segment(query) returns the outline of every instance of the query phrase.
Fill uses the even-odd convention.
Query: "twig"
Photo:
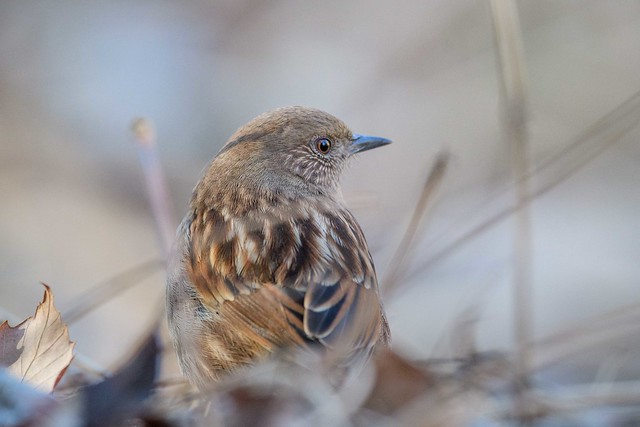
[[[552,364],[557,363],[573,355],[584,351],[589,348],[600,346],[618,340],[632,336],[640,336],[640,303],[636,303],[606,313],[581,323],[580,326],[568,329],[531,343],[529,345],[536,348],[535,357],[532,367],[533,371],[538,371]]]
[[[592,384],[567,387],[563,387],[554,391],[545,390],[544,395],[539,394],[535,397],[544,404],[552,413],[573,412],[592,408],[595,406],[636,406],[640,405],[640,382],[636,381],[621,381],[607,386],[607,390],[601,390],[593,389]]]
[[[95,308],[101,306],[132,286],[139,283],[144,279],[161,270],[164,264],[161,260],[151,260],[137,265],[118,274],[90,288],[78,297],[72,306],[61,315],[67,324],[71,324],[83,317]]]
[[[610,386],[615,383],[618,376],[621,370],[624,366],[631,358],[633,351],[629,348],[619,347],[606,356],[600,363],[600,364],[592,382],[591,390],[597,392],[602,392],[611,388]]]
[[[139,158],[144,174],[147,192],[151,206],[158,236],[165,258],[169,252],[173,242],[177,225],[170,202],[165,175],[160,161],[158,156],[155,133],[152,123],[148,120],[143,118],[137,118],[132,125],[132,130],[137,142],[137,149]]]
[[[532,318],[531,237],[531,220],[528,205],[529,184],[527,173],[529,169],[528,158],[527,106],[525,61],[517,7],[513,0],[490,0],[498,58],[506,132],[511,151],[511,166],[515,184],[515,219],[513,281],[513,308],[514,312],[516,352],[515,358],[516,378],[516,404],[521,412],[527,410],[526,394],[529,388],[530,352],[527,345],[532,339]]]
[[[552,190],[571,177],[596,158],[604,151],[617,143],[629,132],[637,126],[640,115],[640,92],[638,92],[604,116],[573,140],[566,149],[534,169],[528,176],[536,176],[537,181],[548,181],[538,186],[526,199],[529,203]],[[508,206],[465,233],[427,259],[422,265],[411,272],[411,278],[423,274],[443,259],[454,253],[463,246],[509,217],[515,212],[515,206]],[[557,170],[556,175],[547,171],[553,167]],[[576,153],[579,149],[583,149],[584,153]],[[618,129],[613,128],[617,123]],[[550,177],[543,176],[543,172]],[[457,224],[454,228],[461,228]]]
[[[441,183],[447,167],[449,156],[448,152],[442,152],[437,157],[428,175],[409,223],[406,228],[402,238],[393,256],[389,265],[388,272],[382,281],[385,294],[390,294],[400,286],[402,276],[406,269],[408,259],[406,255],[410,254],[415,243],[415,238],[421,234],[420,229],[426,212],[435,191]]]
[[[111,374],[109,370],[96,362],[92,359],[84,354],[74,351],[74,357],[72,363],[74,367],[86,373],[91,374],[99,378],[104,378]]]
[[[178,387],[176,386],[185,387],[191,385],[184,377],[180,376],[179,377],[175,376],[177,377],[172,377],[161,379],[156,380],[154,383],[154,388],[158,389],[163,388]]]
[[[495,418],[509,421],[520,420],[534,416],[539,417],[560,416],[575,413],[579,415],[581,411],[590,410],[597,408],[603,409],[607,407],[635,407],[640,405],[640,382],[616,382],[609,391],[594,390],[589,386],[579,386],[556,388],[552,390],[546,389],[542,392],[531,391],[532,412],[522,412],[514,409],[512,405],[495,402],[496,407]]]

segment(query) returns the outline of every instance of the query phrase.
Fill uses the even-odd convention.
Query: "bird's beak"
[[[352,141],[350,146],[350,150],[351,154],[353,154],[368,150],[382,146],[390,144],[392,141],[388,139],[380,137],[374,136],[370,136],[357,134],[353,134]]]

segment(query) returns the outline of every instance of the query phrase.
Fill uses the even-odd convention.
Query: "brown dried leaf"
[[[0,325],[0,365],[8,366],[9,372],[38,389],[47,392],[51,392],[68,367],[73,357],[72,353],[74,345],[69,339],[68,328],[62,321],[60,314],[53,304],[53,298],[49,286],[45,285],[45,290],[43,300],[38,306],[34,315],[30,317],[15,327],[11,327],[6,321]]]

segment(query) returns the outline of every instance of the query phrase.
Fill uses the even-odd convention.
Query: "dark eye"
[[[331,142],[329,139],[325,138],[321,138],[316,141],[316,147],[319,153],[326,155],[331,149]]]

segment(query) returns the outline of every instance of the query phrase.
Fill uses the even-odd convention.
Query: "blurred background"
[[[136,116],[152,119],[176,217],[183,216],[192,189],[205,166],[235,129],[263,111],[286,105],[306,105],[326,110],[347,122],[354,131],[389,137],[395,144],[360,156],[344,178],[345,198],[366,232],[381,279],[389,270],[389,262],[406,227],[435,156],[444,149],[451,154],[448,170],[432,202],[399,287],[387,296],[386,305],[397,351],[414,358],[454,356],[469,341],[460,337],[461,325],[473,324],[475,345],[481,350],[510,350],[514,343],[511,283],[513,264],[513,219],[508,215],[459,244],[454,242],[513,203],[508,141],[505,137],[500,77],[490,8],[487,2],[453,1],[352,1],[296,2],[291,0],[74,2],[0,1],[0,316],[19,320],[31,314],[43,294],[39,281],[50,284],[62,314],[77,306],[81,293],[127,270],[162,257],[130,126]],[[529,205],[532,221],[532,299],[534,338],[539,340],[631,305],[637,314],[640,296],[640,114],[633,100],[640,86],[640,4],[636,0],[517,1],[522,29],[528,89],[528,132],[532,167],[560,159],[554,166],[534,173],[531,187],[558,182]],[[151,326],[164,304],[164,273],[159,269],[70,325],[77,351],[100,367],[112,367]],[[612,348],[623,355],[615,375],[640,380],[640,334],[636,331],[583,353],[543,380],[569,383],[594,380]],[[624,115],[598,121],[622,104]]]

